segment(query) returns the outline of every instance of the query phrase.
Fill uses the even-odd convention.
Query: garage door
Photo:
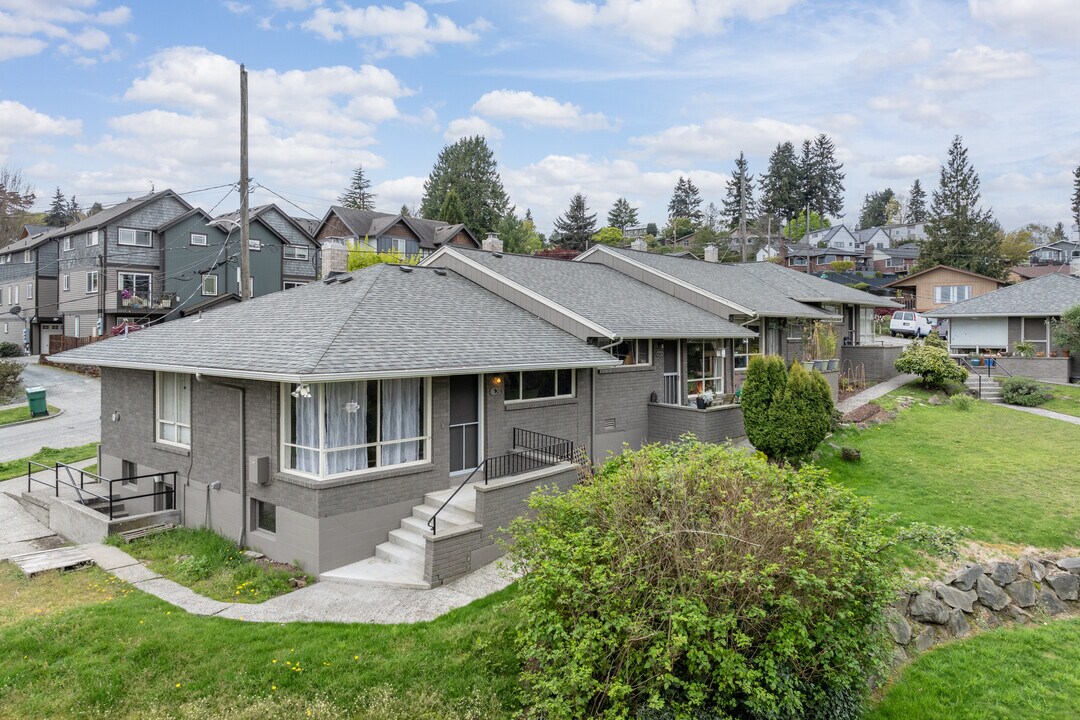
[[[954,349],[1006,349],[1008,345],[1008,323],[1007,318],[955,318],[950,320],[950,343]]]

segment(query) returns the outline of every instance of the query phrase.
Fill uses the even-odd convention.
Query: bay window
[[[283,448],[281,468],[317,478],[336,477],[377,468],[418,463],[429,459],[430,428],[429,421],[430,380],[421,378],[282,385]]]
[[[157,372],[156,377],[157,390],[156,395],[156,441],[183,447],[190,447],[191,433],[190,375],[165,372]]]
[[[506,375],[505,392],[505,402],[509,403],[522,401],[573,397],[575,393],[574,382],[574,371],[570,369],[513,372]]]
[[[689,340],[685,342],[687,357],[687,396],[693,398],[707,391],[717,394],[724,392],[723,366],[724,350],[721,341],[711,341]]]

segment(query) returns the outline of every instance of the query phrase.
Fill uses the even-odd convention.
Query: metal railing
[[[680,404],[679,379],[679,372],[664,372],[664,404],[676,405]]]
[[[166,310],[176,307],[177,294],[173,292],[157,292],[133,291],[128,289],[115,290],[117,311],[128,310]]]
[[[177,472],[172,471],[113,479],[109,479],[72,466],[59,461],[52,467],[33,461],[27,461],[27,492],[31,492],[33,482],[53,488],[55,496],[59,497],[61,485],[72,488],[83,505],[91,506],[92,499],[102,501],[103,507],[90,507],[105,514],[104,505],[107,505],[107,514],[110,520],[115,519],[116,505],[135,499],[158,497],[165,497],[165,510],[175,509],[175,491]],[[148,493],[134,494],[118,494],[114,492],[114,483],[127,483],[149,478],[153,478],[164,485],[165,489]],[[92,484],[108,484],[108,495],[102,495],[86,488],[87,476]],[[51,482],[33,477],[34,472],[53,470],[53,481]],[[60,473],[62,467],[66,473],[67,479],[61,478]],[[171,483],[166,483],[165,478],[171,476]],[[79,474],[76,481],[75,473]]]
[[[1012,377],[1012,373],[1010,372],[995,359],[992,365],[985,364],[981,363],[977,365],[973,364],[968,356],[955,356],[954,358],[958,364],[968,370],[969,375],[974,375],[977,380],[977,395],[981,399],[983,395],[983,375],[979,370],[985,367],[986,371],[985,376],[988,382],[993,381],[993,374],[992,369],[996,367],[1002,374],[1008,377]]]
[[[437,531],[437,518],[463,488],[481,471],[485,486],[489,481],[518,474],[564,462],[572,462],[575,454],[575,444],[571,441],[532,431],[514,428],[512,439],[514,451],[503,455],[486,458],[477,465],[432,515],[428,520],[427,524],[434,536]]]

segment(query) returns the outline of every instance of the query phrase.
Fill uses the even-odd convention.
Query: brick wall
[[[1013,375],[1033,378],[1040,381],[1068,384],[1070,374],[1070,358],[1057,357],[1031,358],[1009,357],[995,359],[996,363]]]
[[[484,415],[485,455],[489,457],[506,454],[512,450],[513,427],[538,432],[573,441],[578,446],[588,449],[590,441],[590,396],[592,384],[592,370],[580,369],[576,371],[576,390],[574,398],[544,400],[507,404],[501,391],[495,395],[491,395],[492,375],[484,377]]]
[[[648,441],[664,443],[676,441],[684,434],[691,433],[704,442],[720,443],[745,437],[741,407],[736,405],[710,407],[704,410],[683,406],[678,406],[650,403],[648,407],[648,418],[649,422]]]
[[[878,382],[892,378],[899,374],[895,367],[895,362],[904,348],[897,346],[840,346],[840,365],[841,373],[847,373],[861,366],[867,381]]]
[[[652,344],[652,364],[647,366],[629,366],[599,369],[596,376],[595,420],[593,427],[596,445],[592,457],[595,462],[601,462],[609,453],[618,454],[624,443],[636,448],[645,440],[648,430],[648,403],[652,392],[662,398],[664,391],[664,355],[667,345],[672,345],[672,352],[677,343],[671,340],[666,344],[655,340]]]

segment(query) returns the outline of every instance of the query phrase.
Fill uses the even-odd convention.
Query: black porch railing
[[[27,492],[31,492],[33,482],[53,488],[55,496],[59,497],[61,485],[72,488],[82,504],[108,516],[110,520],[115,520],[116,506],[135,499],[163,497],[164,510],[175,509],[175,491],[177,472],[172,471],[113,479],[109,479],[71,466],[65,463],[58,462],[52,467],[32,461],[27,462]],[[119,483],[129,483],[148,478],[154,478],[164,488],[150,493],[119,494],[114,491],[114,484]],[[102,483],[109,485],[106,496],[85,488],[88,476],[91,484]],[[53,482],[32,477],[33,472],[53,470]],[[61,467],[67,473],[67,479],[60,477]],[[95,500],[101,502],[99,507],[92,506]],[[172,482],[167,482],[165,478],[170,478]]]
[[[491,480],[523,473],[564,462],[572,462],[575,455],[575,444],[571,441],[537,432],[514,428],[512,439],[514,451],[503,455],[485,458],[460,484],[429,519],[427,525],[435,535],[438,516],[461,490],[481,472],[485,486]]]

